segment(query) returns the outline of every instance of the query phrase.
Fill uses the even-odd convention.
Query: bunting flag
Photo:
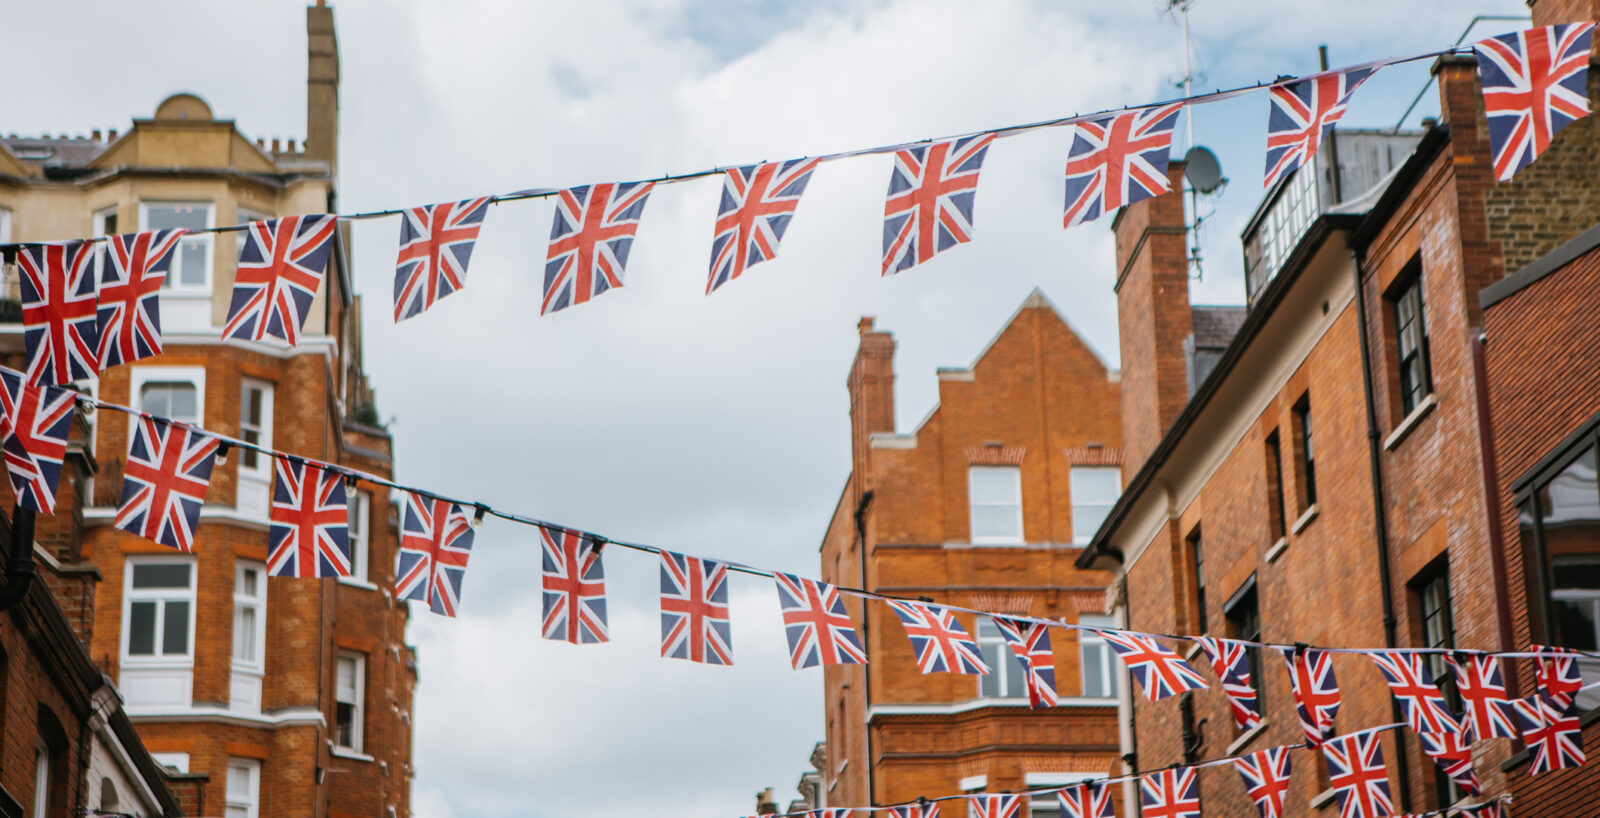
[[[1307,742],[1307,746],[1316,747],[1322,744],[1325,736],[1330,735],[1341,700],[1336,678],[1329,655],[1320,650],[1277,647],[1287,665],[1298,714]]]
[[[1507,703],[1509,699],[1497,656],[1475,653],[1457,652],[1446,657],[1452,668],[1458,692],[1465,708],[1462,719],[1464,738],[1481,740],[1494,737],[1517,738],[1521,734],[1516,721],[1508,710],[1498,706]]]
[[[991,133],[925,143],[897,151],[884,209],[882,276],[888,276],[929,261],[937,254],[972,239],[976,188],[987,149],[996,136]]]
[[[1506,181],[1537,158],[1564,127],[1590,113],[1587,80],[1593,22],[1583,22],[1535,28],[1485,39],[1474,44],[1496,179]]]
[[[977,645],[951,611],[941,606],[907,600],[891,599],[888,603],[900,620],[916,654],[919,668],[923,674],[938,672],[974,675],[987,675],[991,670],[983,660]]]
[[[603,568],[599,541],[572,531],[540,527],[542,546],[543,598],[543,638],[575,644],[592,644],[608,642],[609,637]]]
[[[1115,818],[1114,807],[1115,799],[1113,790],[1103,782],[1091,781],[1063,788],[1057,791],[1060,818]]]
[[[1182,103],[1175,103],[1152,108],[1136,109],[1077,124],[1066,168],[1066,203],[1064,226],[1069,227],[1099,218],[1124,206],[1163,194],[1170,190],[1167,174],[1171,141]]]
[[[557,197],[552,229],[544,272],[541,314],[546,314],[584,303],[609,290],[623,286],[625,267],[653,183],[605,183],[562,190]]]
[[[71,390],[52,386],[37,387],[27,383],[22,373],[0,369],[0,442],[17,505],[46,514],[53,514],[56,494],[65,457],[77,393]]]
[[[1536,662],[1536,676],[1538,685],[1545,697],[1557,702],[1563,707],[1572,700],[1583,686],[1583,680],[1574,653],[1568,648],[1534,645],[1531,650],[1551,655],[1540,657]]]
[[[338,217],[332,214],[316,214],[253,222],[245,228],[245,238],[240,252],[229,312],[222,333],[224,338],[254,341],[276,338],[291,347],[296,345],[333,251]]]
[[[1022,814],[1023,798],[1020,794],[986,794],[967,796],[969,818],[1021,818]]]
[[[705,664],[732,665],[731,625],[729,616],[726,563],[662,550],[661,555],[661,655]]]
[[[464,510],[459,504],[407,492],[396,571],[396,598],[424,602],[432,612],[449,617],[455,617],[475,533]]]
[[[1437,733],[1418,733],[1419,743],[1423,750],[1446,776],[1450,778],[1464,791],[1473,795],[1481,795],[1481,785],[1473,767],[1471,747],[1473,741],[1463,733],[1441,732]]]
[[[1251,682],[1248,647],[1241,642],[1211,637],[1192,637],[1206,653],[1226,695],[1237,727],[1242,731],[1252,729],[1262,723],[1257,694]]]
[[[1291,747],[1280,746],[1265,749],[1249,755],[1233,759],[1232,764],[1242,777],[1249,796],[1256,806],[1261,818],[1281,818],[1284,814],[1286,797],[1291,775]]]
[[[1393,815],[1393,804],[1378,732],[1367,732],[1329,739],[1320,746],[1327,764],[1330,786],[1334,790],[1339,809],[1340,818],[1376,818]]]
[[[183,229],[168,229],[107,237],[98,293],[97,324],[98,343],[97,357],[101,370],[161,354],[163,346],[159,295],[175,251],[187,231]]]
[[[832,585],[786,573],[773,572],[784,621],[793,669],[841,664],[865,664],[867,660],[865,651],[844,606],[838,590]]]
[[[1201,818],[1197,771],[1192,767],[1179,767],[1150,774],[1139,777],[1141,818]]]
[[[16,256],[20,275],[20,290],[28,382],[37,385],[56,385],[94,377],[100,371],[98,355],[97,284],[93,272],[94,251],[91,244],[82,240],[57,244],[22,246]]]
[[[810,811],[807,815],[811,818],[853,818],[856,810],[849,808],[827,808]]]
[[[432,307],[435,302],[463,288],[466,280],[468,263],[492,197],[479,198],[404,209],[401,215],[401,228],[394,286],[394,319],[396,323],[415,316]]]
[[[1512,700],[1508,709],[1515,713],[1522,731],[1522,737],[1531,754],[1529,774],[1534,777],[1554,770],[1580,766],[1585,761],[1580,728],[1580,715],[1574,699],[1556,700],[1540,695],[1535,695],[1527,698]]]
[[[1383,675],[1408,723],[1416,733],[1458,733],[1461,729],[1459,722],[1450,712],[1443,696],[1427,669],[1423,655],[1412,651],[1385,650],[1372,651],[1367,654]]]
[[[784,235],[813,172],[819,163],[818,159],[798,159],[730,168],[725,172],[724,187],[716,219],[706,294],[739,277],[752,265],[775,258]]]
[[[349,515],[344,475],[306,463],[277,458],[275,462],[275,482],[270,517],[268,576],[312,578],[349,576],[351,572],[351,548],[348,535]]]
[[[115,527],[185,553],[191,552],[195,533],[220,444],[219,439],[195,430],[150,417],[135,417],[133,421],[127,460],[123,468],[123,490],[114,523]]]
[[[1348,101],[1358,87],[1374,73],[1374,69],[1364,68],[1315,76],[1310,78],[1273,85],[1269,90],[1270,108],[1266,149],[1266,170],[1263,187],[1270,188],[1302,165],[1309,163],[1345,113]]]
[[[1054,661],[1049,635],[1049,627],[1042,623],[996,616],[992,618],[1013,653],[1018,659],[1025,672],[1025,684],[1031,708],[1051,707],[1058,704],[1058,693],[1056,689]]]
[[[1090,629],[1100,634],[1123,661],[1145,692],[1148,699],[1153,702],[1188,690],[1205,688],[1206,684],[1196,671],[1175,653],[1148,636],[1116,631]]]
[[[889,818],[939,818],[939,809],[938,802],[930,802],[898,806],[887,809]]]

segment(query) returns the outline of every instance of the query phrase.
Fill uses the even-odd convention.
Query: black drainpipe
[[[6,583],[0,590],[0,611],[10,609],[24,597],[37,574],[33,556],[35,510],[14,505],[11,522],[11,553],[6,568]]]
[[[854,514],[860,567],[860,587],[867,590],[867,559],[865,551],[866,536],[865,531],[865,516],[874,496],[874,490],[866,490],[861,496]],[[865,761],[869,806],[876,806],[870,712],[864,713],[865,747],[866,756]],[[864,708],[870,711],[870,668],[864,666],[862,670],[863,700]],[[868,634],[869,623],[864,606],[860,626],[863,644],[868,644]]]
[[[1370,336],[1365,308],[1363,273],[1364,252],[1353,253],[1359,340],[1363,375],[1363,387],[1368,428],[1369,458],[1373,499],[1374,521],[1382,596],[1384,630],[1386,647],[1395,649],[1397,620],[1393,604],[1389,557],[1389,543],[1380,459],[1380,439],[1373,387],[1373,373],[1369,343]],[[1396,747],[1400,762],[1397,766],[1400,812],[1410,812],[1409,761],[1404,731],[1394,731]],[[1397,700],[1390,696],[1391,709],[1395,722],[1404,721]]]

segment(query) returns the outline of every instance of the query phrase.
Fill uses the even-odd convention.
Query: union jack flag
[[[1458,652],[1446,658],[1452,666],[1458,692],[1464,704],[1463,724],[1465,737],[1469,740],[1496,737],[1517,738],[1520,733],[1517,724],[1509,711],[1496,705],[1510,701],[1497,657],[1489,654]]]
[[[1472,739],[1460,733],[1418,733],[1419,743],[1426,754],[1432,758],[1441,771],[1450,778],[1464,791],[1473,795],[1481,794],[1481,786],[1474,770],[1471,751]]]
[[[1103,782],[1091,781],[1063,788],[1057,791],[1057,796],[1061,818],[1114,818],[1114,792]]]
[[[1122,660],[1142,687],[1150,701],[1156,701],[1188,690],[1205,688],[1206,684],[1196,671],[1175,653],[1148,636],[1108,630],[1097,630]]]
[[[1075,126],[1073,142],[1066,167],[1066,204],[1064,224],[1069,227],[1096,219],[1119,208],[1168,192],[1170,188],[1167,173],[1172,135],[1183,104],[1175,103],[1152,108],[1133,110],[1081,123]]]
[[[94,254],[90,242],[76,241],[59,244],[23,246],[17,255],[20,277],[25,349],[29,382],[38,385],[54,385],[94,377],[100,370],[98,356],[98,330],[96,318],[97,288],[92,269]]]
[[[945,672],[972,675],[987,675],[991,670],[984,661],[976,644],[951,611],[943,607],[920,602],[892,599],[889,604],[900,620],[917,656],[918,666],[922,673]]]
[[[828,808],[810,811],[807,815],[811,818],[853,818],[855,810],[848,808]]]
[[[101,369],[155,356],[162,352],[159,292],[163,285],[174,251],[187,231],[183,229],[168,229],[108,237],[98,296],[97,325],[98,340],[97,355]]]
[[[551,236],[544,273],[541,315],[586,302],[608,290],[622,286],[626,263],[653,183],[604,183],[565,189],[557,196]]]
[[[1422,655],[1412,651],[1373,651],[1367,654],[1382,673],[1410,727],[1417,733],[1456,733],[1461,730],[1460,723],[1449,710],[1442,694],[1429,673]]]
[[[1280,818],[1284,813],[1286,796],[1291,774],[1291,747],[1282,746],[1265,749],[1233,760],[1232,764],[1242,777],[1248,793],[1258,810],[1261,818]]]
[[[245,229],[245,239],[240,252],[229,313],[222,333],[224,337],[258,342],[269,337],[280,339],[292,347],[296,345],[305,320],[322,279],[336,239],[337,216],[329,214],[288,217],[250,223]]]
[[[1530,775],[1538,775],[1559,769],[1581,766],[1585,761],[1580,728],[1580,715],[1574,699],[1555,700],[1539,694],[1523,699],[1512,700],[1509,708],[1516,716],[1522,729],[1522,736],[1532,756],[1529,768]]]
[[[408,492],[396,570],[396,595],[398,599],[422,601],[435,613],[450,617],[455,616],[475,533],[463,508],[458,504],[435,498],[422,497]]]
[[[1341,702],[1337,681],[1329,655],[1320,650],[1279,647],[1288,669],[1299,718],[1309,747],[1320,746],[1330,733]]]
[[[1505,818],[1505,814],[1499,801],[1493,801],[1462,809],[1460,814],[1474,818]]]
[[[1270,90],[1271,107],[1269,116],[1264,187],[1269,188],[1302,165],[1310,162],[1323,141],[1328,138],[1334,126],[1345,114],[1348,101],[1358,87],[1374,73],[1374,69],[1356,69],[1349,71],[1325,74],[1305,79],[1273,85]]]
[[[732,665],[731,634],[726,580],[728,569],[727,563],[662,550],[661,581],[661,656],[719,665]]]
[[[972,239],[976,187],[988,146],[994,139],[993,133],[927,143],[897,151],[886,200],[884,213],[882,274],[888,276],[929,261],[937,254]]]
[[[603,565],[600,556],[600,543],[594,538],[566,530],[552,530],[541,527],[543,584],[543,638],[575,644],[595,644],[609,641]]]
[[[312,465],[279,458],[274,460],[276,475],[270,521],[268,567],[270,576],[312,578],[349,576],[351,568],[351,549],[348,536],[349,515],[344,475]]]
[[[1340,812],[1340,818],[1376,818],[1393,815],[1393,805],[1379,735],[1376,731],[1328,739],[1321,747],[1327,765],[1330,785],[1334,790]]]
[[[134,419],[127,461],[124,467],[122,498],[114,522],[115,527],[186,553],[192,551],[193,539],[220,443],[216,438],[198,431],[153,418],[140,417]]]
[[[987,794],[967,796],[969,818],[1021,818],[1022,813],[1023,797],[1018,794]]]
[[[832,585],[786,573],[774,572],[774,578],[784,619],[786,636],[790,650],[792,667],[796,670],[819,665],[852,664],[866,664],[866,655],[837,589]]]
[[[1577,662],[1576,654],[1567,648],[1535,645],[1531,649],[1548,655],[1539,658],[1536,663],[1536,675],[1539,687],[1546,697],[1556,701],[1563,706],[1573,698],[1583,686],[1583,680]]]
[[[1058,702],[1058,694],[1055,685],[1055,671],[1048,626],[1042,623],[1003,617],[992,617],[1013,653],[1019,660],[1025,671],[1025,683],[1031,707],[1035,708],[1055,706]]]
[[[939,818],[939,808],[936,802],[923,803],[906,805],[888,808],[889,818]]]
[[[1248,647],[1239,642],[1211,637],[1190,637],[1201,646],[1207,655],[1228,699],[1238,729],[1245,730],[1254,728],[1262,722],[1257,693],[1252,685]]]
[[[791,222],[800,199],[819,160],[815,159],[798,159],[731,168],[726,171],[724,189],[719,205],[708,276],[707,294],[743,274],[749,266],[775,258],[782,238]]]
[[[1485,39],[1474,44],[1496,177],[1504,182],[1537,158],[1565,126],[1591,113],[1586,88],[1593,22],[1583,22],[1535,28]]]
[[[63,465],[77,393],[71,390],[52,386],[37,387],[28,383],[22,373],[6,369],[0,371],[0,441],[17,505],[47,514],[54,514],[55,495]]]
[[[1193,767],[1181,767],[1141,776],[1139,780],[1141,808],[1141,818],[1200,818],[1201,812],[1197,774]]]
[[[437,301],[464,287],[470,258],[492,197],[480,197],[474,199],[409,208],[403,211],[394,287],[394,317],[396,322],[413,317],[430,308]]]

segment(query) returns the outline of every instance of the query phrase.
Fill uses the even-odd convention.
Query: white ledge
[[[1288,547],[1288,541],[1287,536],[1278,539],[1267,551],[1264,559],[1269,564],[1275,561]]]
[[[1317,504],[1312,504],[1295,522],[1291,529],[1291,534],[1298,536],[1311,522],[1315,520],[1319,512],[1319,508]]]
[[[1309,805],[1315,809],[1319,809],[1325,806],[1334,800],[1335,794],[1335,790],[1331,787],[1310,798]]]
[[[871,705],[866,716],[870,720],[878,716],[897,715],[946,715],[993,707],[1029,709],[1029,701],[1025,698],[981,698],[953,703],[912,703]],[[1056,707],[1062,708],[1083,707],[1116,707],[1118,699],[1114,698],[1064,697],[1059,699]]]
[[[271,528],[268,518],[243,514],[233,508],[202,506],[200,517],[200,523],[230,523],[261,531],[267,531]],[[91,507],[83,509],[83,518],[86,525],[102,525],[114,523],[117,511],[115,507]]]
[[[1426,416],[1430,414],[1437,405],[1437,398],[1431,393],[1419,404],[1398,424],[1394,430],[1385,440],[1383,444],[1385,451],[1393,451]]]
[[[1257,737],[1263,733],[1270,724],[1269,720],[1263,719],[1258,725],[1243,733],[1230,744],[1223,754],[1229,756],[1235,755]]]
[[[309,724],[324,725],[323,713],[313,708],[294,708],[270,714],[243,714],[223,708],[206,706],[163,710],[154,708],[148,709],[124,708],[131,721],[207,721],[251,727],[271,727],[295,724]]]
[[[380,590],[377,585],[369,581],[356,579],[352,577],[336,577],[336,580],[339,584],[355,588],[375,591]]]
[[[336,757],[369,763],[377,760],[372,756],[335,745],[331,745],[330,750],[331,754]]]

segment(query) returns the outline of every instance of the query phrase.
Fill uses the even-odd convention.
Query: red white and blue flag
[[[968,796],[969,818],[1021,818],[1022,814],[1023,798],[1020,794],[985,794]]]
[[[68,389],[51,386],[36,387],[28,383],[22,373],[7,369],[0,371],[0,441],[17,505],[53,515],[56,492],[60,479],[78,393]]]
[[[1281,746],[1265,749],[1233,760],[1232,764],[1243,779],[1248,794],[1257,808],[1261,818],[1280,818],[1284,815],[1286,798],[1291,774],[1291,747]]]
[[[1299,717],[1309,747],[1320,746],[1332,731],[1334,719],[1341,704],[1340,693],[1330,657],[1327,653],[1313,649],[1302,650],[1290,647],[1278,647],[1287,665]]]
[[[1253,686],[1250,672],[1249,653],[1247,646],[1237,641],[1207,637],[1191,637],[1206,653],[1228,700],[1238,729],[1243,730],[1252,729],[1262,723],[1257,693]]]
[[[623,286],[625,269],[639,224],[654,183],[605,183],[565,189],[557,195],[551,235],[544,272],[541,315],[584,303],[609,290]]]
[[[408,492],[396,572],[396,598],[425,602],[433,613],[455,617],[475,533],[463,508],[458,504]]]
[[[1062,788],[1057,791],[1060,818],[1114,818],[1114,791],[1103,782],[1091,781]]]
[[[977,645],[951,611],[944,607],[915,601],[892,599],[888,603],[900,620],[916,654],[921,673],[946,672],[971,675],[987,675],[991,670],[983,660]]]
[[[89,242],[76,241],[58,244],[22,246],[16,257],[19,268],[26,365],[29,383],[39,385],[55,385],[94,377],[100,370],[98,357],[97,284],[93,271],[94,249]]]
[[[1348,101],[1355,91],[1376,69],[1362,68],[1276,84],[1269,89],[1270,107],[1266,151],[1266,169],[1263,187],[1269,188],[1301,166],[1310,162],[1346,111]]]
[[[1413,730],[1419,733],[1456,733],[1461,731],[1460,723],[1449,710],[1442,693],[1436,685],[1427,668],[1423,654],[1412,651],[1373,651],[1367,654],[1377,666],[1391,689],[1402,713]]]
[[[493,197],[480,197],[474,199],[408,208],[401,213],[401,226],[394,287],[394,318],[396,322],[413,317],[432,307],[435,302],[464,288],[471,254]]]
[[[1539,694],[1527,698],[1513,700],[1509,709],[1516,714],[1522,731],[1522,737],[1531,754],[1529,775],[1538,775],[1555,770],[1581,766],[1585,760],[1582,742],[1579,711],[1575,699],[1555,700]]]
[[[832,585],[786,573],[774,572],[774,578],[782,612],[793,669],[842,664],[865,664],[868,659],[837,589]]]
[[[708,295],[721,286],[739,277],[752,265],[775,258],[782,240],[812,173],[819,163],[818,159],[797,159],[730,168],[725,172],[724,188],[717,215],[706,291]]]
[[[186,553],[192,551],[194,537],[220,443],[218,439],[193,429],[148,417],[134,417],[127,461],[123,469],[123,491],[114,522],[115,527]]]
[[[1464,708],[1462,719],[1465,738],[1482,740],[1494,737],[1517,738],[1521,731],[1510,711],[1504,706],[1509,698],[1497,656],[1490,654],[1458,652],[1446,658],[1452,667],[1457,689]]]
[[[939,808],[937,802],[929,802],[892,807],[887,810],[889,818],[939,818]]]
[[[1099,218],[1122,207],[1168,192],[1170,187],[1167,175],[1171,142],[1182,103],[1175,103],[1152,108],[1133,110],[1076,124],[1066,169],[1066,200],[1064,225],[1069,227]]]
[[[1377,818],[1393,815],[1393,804],[1378,731],[1371,731],[1326,740],[1321,746],[1327,765],[1330,787],[1334,790],[1341,818]]]
[[[1205,688],[1206,684],[1196,671],[1174,652],[1162,645],[1151,636],[1108,630],[1084,629],[1097,631],[1118,655],[1141,686],[1150,701],[1156,701],[1188,690]]]
[[[1139,778],[1141,818],[1201,818],[1197,771],[1191,767],[1181,767],[1144,775]]]
[[[254,341],[277,338],[291,347],[296,346],[305,321],[324,275],[337,235],[337,215],[319,213],[248,223],[239,257],[228,317],[222,332],[224,338]]]
[[[856,810],[849,808],[826,808],[811,811],[805,814],[811,818],[853,818]]]
[[[543,638],[575,644],[595,644],[609,641],[604,573],[598,540],[569,530],[539,527],[542,545],[543,597]]]
[[[729,665],[733,664],[727,585],[728,565],[723,562],[666,551],[661,551],[661,656],[708,664]]]
[[[348,533],[349,516],[346,487],[343,475],[305,462],[276,458],[274,491],[270,517],[268,576],[309,578],[348,577],[351,571],[351,549]]]
[[[1508,180],[1546,150],[1559,130],[1590,113],[1587,84],[1593,22],[1582,22],[1535,28],[1485,39],[1474,44],[1496,179]]]
[[[182,229],[168,229],[107,237],[98,295],[97,322],[98,343],[97,354],[100,369],[128,363],[161,354],[163,341],[161,328],[159,295],[174,253],[187,231]]]
[[[1013,653],[1019,660],[1025,672],[1025,684],[1031,708],[1051,707],[1058,704],[1058,693],[1056,689],[1054,661],[1049,635],[1049,626],[1042,623],[997,616],[993,620]]]
[[[1473,743],[1471,738],[1462,733],[1418,733],[1419,743],[1423,750],[1435,763],[1444,774],[1450,778],[1464,791],[1473,795],[1481,794],[1481,785],[1474,771],[1471,748]]]
[[[1536,645],[1531,648],[1546,655],[1536,660],[1536,674],[1538,685],[1544,696],[1563,707],[1572,700],[1583,686],[1581,671],[1577,664],[1577,655],[1568,648]]]
[[[974,232],[974,211],[976,187],[987,149],[995,137],[992,133],[926,143],[897,151],[884,209],[882,274],[888,276],[929,261],[937,254],[972,239]]]

